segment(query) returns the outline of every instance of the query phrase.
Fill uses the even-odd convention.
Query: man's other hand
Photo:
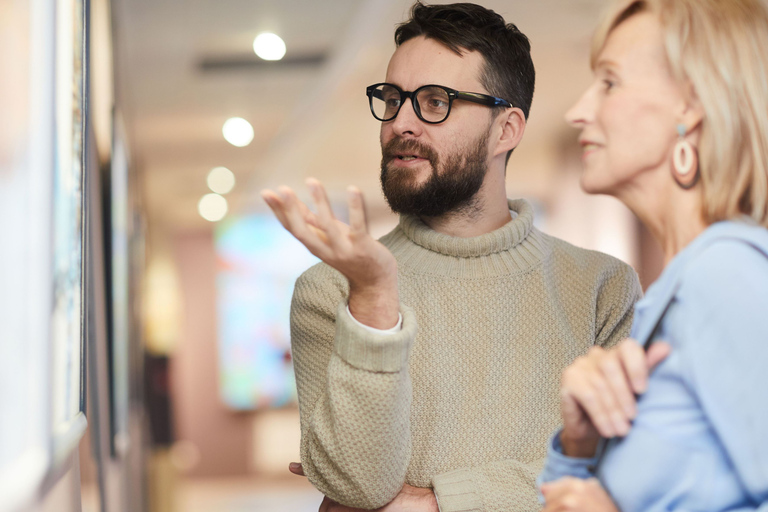
[[[626,339],[614,348],[607,350],[595,346],[584,356],[580,357],[564,371],[561,384],[561,412],[564,426],[561,435],[561,441],[564,453],[570,457],[593,457],[600,436],[608,438],[626,435],[636,414],[636,396],[645,392],[650,372],[669,355],[671,348],[666,342],[654,342],[647,352],[634,340]]]
[[[439,512],[436,498],[432,490],[428,489],[415,487],[405,484],[398,495],[388,504],[381,508],[375,510],[375,512]],[[325,497],[320,507],[319,512],[367,512],[362,509],[354,508],[341,505]],[[303,468],[301,464],[297,462],[293,462],[289,464],[289,471],[295,475],[304,476]]]
[[[289,471],[294,474],[300,476],[306,476],[304,473],[302,464],[297,462],[292,462],[290,463],[289,464]]]
[[[388,504],[380,508],[375,510],[375,512],[439,512],[435,495],[431,489],[419,488],[405,484],[399,494]],[[363,509],[354,508],[341,505],[325,497],[320,507],[318,512],[370,512]]]
[[[280,187],[277,192],[270,190],[262,190],[262,196],[283,226],[313,254],[345,276],[350,284],[349,308],[353,316],[361,323],[379,329],[389,329],[398,323],[399,299],[397,285],[397,263],[391,252],[383,245],[368,234],[363,195],[355,186],[348,188],[349,226],[334,217],[325,189],[316,179],[308,179],[307,183],[318,213],[311,212],[307,206],[299,200],[293,190],[287,187]]]

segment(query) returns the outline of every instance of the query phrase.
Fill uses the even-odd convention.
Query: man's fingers
[[[298,200],[297,205],[306,223],[311,226],[318,228],[320,228],[320,224],[315,213],[310,210],[303,202],[299,201]]]
[[[272,190],[266,189],[261,192],[262,197],[273,212],[281,224],[285,229],[289,229],[288,221],[285,215],[285,206],[281,197]]]
[[[302,464],[297,462],[293,462],[289,463],[289,471],[294,474],[300,476],[305,476],[305,473],[304,473]]]
[[[301,202],[290,188],[281,186],[278,190],[282,198],[287,225],[286,229],[312,252],[316,256],[325,261],[330,257],[328,246],[325,240],[321,239],[317,229],[313,229],[306,221],[299,205]]]
[[[307,178],[306,183],[311,193],[314,202],[317,208],[317,218],[320,228],[327,232],[330,243],[333,244],[338,242],[338,229],[335,222],[336,220],[331,208],[325,189],[319,181],[313,178]]]
[[[350,227],[353,235],[367,234],[368,231],[364,200],[363,196],[360,190],[355,187],[350,187],[347,189],[348,195],[348,200]]]

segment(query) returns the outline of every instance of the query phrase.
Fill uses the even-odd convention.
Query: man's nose
[[[417,115],[411,98],[406,98],[402,104],[397,115],[393,121],[393,129],[395,133],[399,135],[410,134],[416,136],[421,134],[423,127],[423,122]]]

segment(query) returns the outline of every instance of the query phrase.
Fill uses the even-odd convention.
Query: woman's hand
[[[307,183],[317,210],[316,214],[297,198],[295,193],[289,187],[280,187],[277,193],[270,190],[262,190],[262,196],[283,226],[313,254],[345,276],[350,284],[349,308],[352,314],[358,321],[375,328],[386,329],[397,324],[399,311],[399,299],[397,285],[397,266],[395,258],[385,246],[370,236],[368,232],[362,193],[354,187],[349,187],[349,226],[334,217],[325,190],[320,182],[314,179],[308,179]]]
[[[542,484],[540,489],[545,499],[545,504],[543,512],[619,512],[609,495],[602,487],[597,479],[593,478],[586,480],[570,477],[566,477],[553,482]]]
[[[586,458],[594,456],[600,436],[608,438],[625,435],[629,432],[631,420],[636,416],[636,395],[646,391],[649,374],[656,365],[666,358],[670,351],[670,346],[663,342],[654,342],[647,353],[635,340],[626,339],[610,350],[595,346],[584,356],[578,358],[563,373],[561,384],[561,412],[564,426],[560,438],[565,455]]]

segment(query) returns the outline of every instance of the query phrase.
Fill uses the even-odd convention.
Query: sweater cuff
[[[336,322],[335,351],[344,361],[357,368],[374,372],[399,372],[406,366],[410,350],[416,335],[417,325],[415,314],[411,308],[401,304],[402,328],[399,332],[387,334],[372,331],[354,320],[347,312],[347,305],[344,301],[337,309]]]
[[[372,327],[366,325],[358,321],[352,314],[349,308],[348,304],[346,308],[347,313],[356,324],[372,332],[382,334],[392,334],[396,333],[400,331],[402,327],[402,314],[398,312],[398,320],[397,324],[393,327],[388,329],[379,329]]]
[[[472,471],[467,468],[460,469],[437,475],[432,478],[432,484],[439,506],[440,512],[482,512],[482,502],[477,490],[477,486],[474,482],[472,476]]]

